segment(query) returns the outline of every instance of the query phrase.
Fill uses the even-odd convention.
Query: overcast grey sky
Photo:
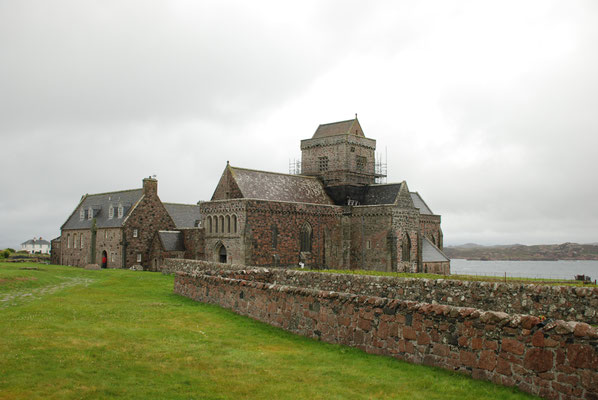
[[[318,124],[353,118],[357,112],[366,136],[376,139],[379,153],[388,153],[388,182],[407,181],[410,190],[420,192],[432,210],[441,215],[446,245],[473,242],[485,244],[525,243],[598,242],[598,179],[598,4],[594,1],[270,1],[0,1],[0,238],[0,247],[15,246],[35,235],[53,239],[83,194],[137,188],[143,177],[157,174],[162,201],[190,203],[209,199],[228,159],[235,166],[288,173],[288,160],[300,157],[299,140],[311,137]]]

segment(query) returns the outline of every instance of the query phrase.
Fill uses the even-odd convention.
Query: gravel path
[[[51,294],[69,287],[72,287],[81,285],[86,286],[95,281],[94,279],[86,278],[64,278],[68,280],[59,284],[46,286],[28,290],[26,291],[17,291],[6,294],[0,295],[0,308],[5,308],[18,305],[24,302],[38,299],[46,295]]]

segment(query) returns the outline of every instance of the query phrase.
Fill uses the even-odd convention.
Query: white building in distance
[[[35,238],[34,238],[22,243],[21,244],[21,250],[24,250],[31,254],[36,253],[49,254],[51,246],[50,242],[41,238]]]

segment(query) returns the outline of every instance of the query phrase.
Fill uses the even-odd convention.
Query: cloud
[[[33,236],[55,236],[82,194],[141,187],[141,177],[158,174],[162,200],[191,203],[209,198],[228,159],[235,166],[287,172],[290,159],[300,157],[299,140],[310,137],[319,123],[351,118],[356,111],[367,136],[377,139],[380,156],[388,155],[389,181],[407,180],[410,188],[419,192],[435,212],[442,214],[445,242],[532,243],[573,240],[593,242],[598,215],[594,205],[598,190],[591,182],[596,165],[598,86],[598,56],[594,50],[598,35],[595,19],[598,9],[593,2],[576,1],[565,4],[541,1],[500,3],[425,1],[389,2],[303,2],[299,3],[223,1],[121,2],[36,1],[0,2],[0,88],[0,135],[5,151],[0,160],[0,178],[11,183],[0,197],[0,247],[12,246]]]

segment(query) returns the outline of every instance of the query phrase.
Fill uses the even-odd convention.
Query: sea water
[[[592,281],[598,278],[598,260],[569,260],[547,261],[488,261],[457,259],[451,259],[451,274],[475,275],[490,276],[502,276],[513,277],[541,278],[554,279],[575,279],[575,275],[585,275],[590,277]]]

